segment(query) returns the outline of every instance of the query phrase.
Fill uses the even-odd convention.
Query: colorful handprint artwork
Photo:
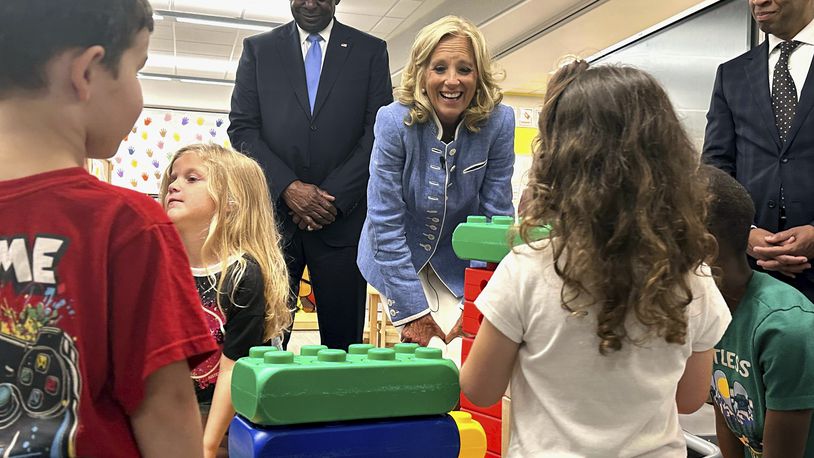
[[[210,142],[227,147],[231,146],[227,132],[229,122],[224,113],[208,113],[146,108],[136,123],[123,140],[117,153],[113,158],[114,170],[110,177],[111,183],[150,194],[157,194],[163,173],[176,151],[190,144]]]

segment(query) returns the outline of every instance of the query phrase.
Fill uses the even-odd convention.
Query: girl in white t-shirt
[[[561,68],[551,79],[539,123],[540,132],[521,234],[528,241],[528,230],[545,223],[551,225],[551,239],[516,248],[504,259],[476,303],[485,317],[461,376],[462,391],[475,404],[487,406],[500,400],[510,380],[512,402],[510,456],[620,457],[625,456],[686,457],[686,448],[676,414],[696,411],[707,400],[714,348],[730,321],[730,313],[704,263],[715,251],[715,242],[705,229],[705,188],[698,173],[698,154],[683,129],[666,94],[653,77],[636,69],[607,66],[592,68],[580,60]]]

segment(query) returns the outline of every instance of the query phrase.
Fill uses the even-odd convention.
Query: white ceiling
[[[261,32],[257,30],[243,30],[227,26],[202,25],[179,22],[168,15],[156,21],[156,28],[151,40],[150,58],[144,72],[171,75],[232,80],[242,51],[242,43],[245,38]],[[397,28],[412,24],[425,11],[436,8],[444,0],[344,0],[338,5],[336,15],[338,21],[386,40]],[[205,15],[238,20],[261,21],[282,24],[292,19],[288,0],[150,0],[154,9],[158,10]]]
[[[703,1],[696,0],[342,0],[335,13],[339,21],[387,40],[394,85],[398,83],[412,41],[421,27],[447,14],[463,15],[479,25],[507,76],[501,86],[508,93],[540,97],[548,75],[564,55],[574,54],[586,57],[642,31]],[[150,48],[150,56],[145,72],[172,76],[232,80],[242,51],[242,39],[260,32],[229,27],[181,23],[170,17],[157,21]],[[288,0],[150,0],[155,9],[183,13],[213,15],[227,19],[284,23],[292,20]],[[145,81],[145,96],[148,104],[228,111],[230,88],[186,84],[175,81]],[[182,104],[177,103],[182,97],[189,101]]]

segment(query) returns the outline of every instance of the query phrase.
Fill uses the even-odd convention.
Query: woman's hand
[[[431,314],[427,314],[405,325],[401,333],[401,341],[407,343],[416,343],[422,346],[427,347],[432,337],[437,337],[445,342],[446,336],[433,318]]]

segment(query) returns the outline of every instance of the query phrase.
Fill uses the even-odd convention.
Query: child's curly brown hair
[[[699,155],[681,125],[667,94],[651,75],[632,68],[613,66],[589,67],[585,61],[575,61],[559,70],[550,81],[539,123],[539,135],[535,142],[535,156],[530,179],[530,203],[523,213],[522,237],[529,242],[529,230],[544,223],[552,227],[550,246],[553,251],[555,270],[564,283],[561,295],[563,308],[579,315],[587,310],[574,309],[575,298],[588,294],[591,311],[597,314],[597,334],[600,339],[599,351],[604,354],[619,350],[628,334],[624,324],[630,312],[653,334],[671,343],[684,344],[687,333],[687,306],[693,299],[688,277],[716,252],[715,241],[705,228],[706,186],[699,172]]]

